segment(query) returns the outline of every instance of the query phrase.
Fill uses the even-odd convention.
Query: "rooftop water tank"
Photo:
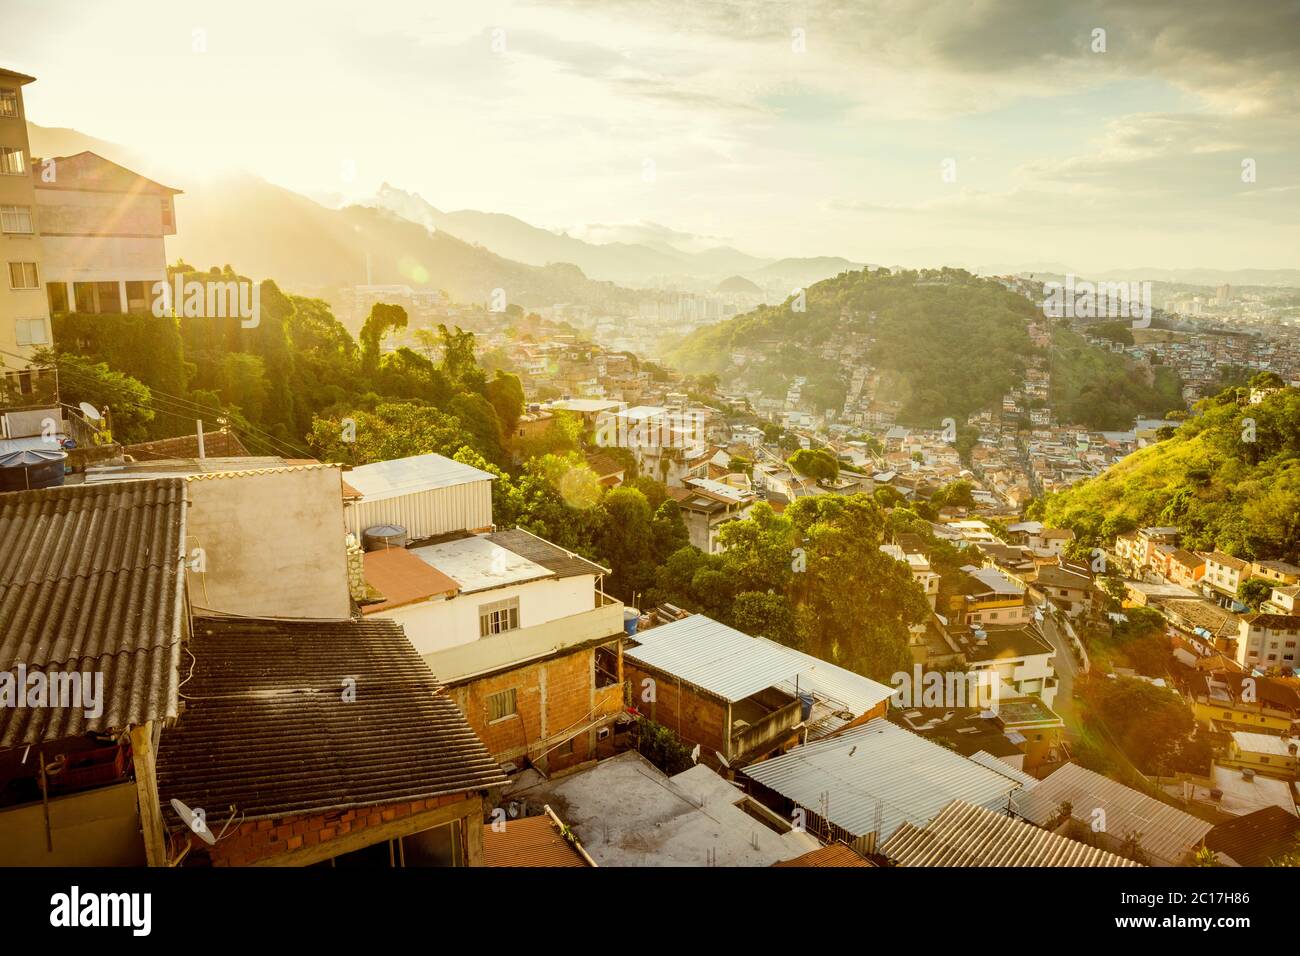
[[[625,631],[628,636],[634,636],[637,632],[639,617],[639,612],[636,608],[625,607],[624,614],[624,625]]]
[[[369,552],[397,548],[404,548],[408,540],[407,529],[402,526],[394,524],[375,525],[363,530],[362,537],[362,546],[364,551]]]
[[[51,449],[27,449],[0,455],[0,493],[61,486],[64,482],[67,456],[65,451]]]

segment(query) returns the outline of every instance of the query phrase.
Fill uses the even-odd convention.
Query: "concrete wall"
[[[402,624],[409,639],[422,656],[480,640],[479,608],[483,605],[518,597],[520,628],[529,628],[594,609],[595,599],[595,575],[579,575],[562,579],[544,579],[391,609],[367,615],[392,619]]]
[[[310,466],[239,474],[231,473],[189,479],[186,550],[192,557],[187,582],[193,608],[243,615],[332,619],[345,619],[350,612],[340,470],[337,466]],[[202,548],[203,570],[195,568],[193,558],[195,548]]]
[[[49,812],[53,850],[49,851],[46,839],[44,803],[39,802],[0,810],[0,866],[144,866],[146,861],[145,847],[141,836],[135,783],[126,782],[49,799]]]

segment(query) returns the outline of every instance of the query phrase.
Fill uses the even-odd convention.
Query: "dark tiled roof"
[[[103,714],[86,718],[84,708],[0,708],[0,748],[120,728],[177,714],[184,578],[181,569],[185,516],[185,483],[179,479],[59,487],[0,495],[0,647],[0,671],[11,671],[20,663],[46,672],[103,672]]]
[[[232,804],[247,818],[274,817],[419,799],[503,785],[507,779],[407,639],[400,625],[388,620],[297,622],[199,617],[189,646],[196,662],[181,691],[186,707],[177,725],[164,732],[159,750],[158,781],[164,808],[172,798],[206,811],[208,820],[224,821]],[[345,679],[354,679],[355,701],[344,701]]]
[[[1205,837],[1205,845],[1214,851],[1225,854],[1242,866],[1268,866],[1271,860],[1296,849],[1300,831],[1300,819],[1278,806],[1270,806],[1214,826]]]
[[[597,575],[608,574],[609,570],[521,529],[511,529],[486,535],[488,540],[554,572],[558,578],[582,575]]]
[[[181,458],[189,459],[198,457],[198,442],[196,433],[171,438],[124,446],[123,453],[138,461]],[[251,457],[249,452],[234,432],[217,430],[204,432],[204,454],[208,457]]]

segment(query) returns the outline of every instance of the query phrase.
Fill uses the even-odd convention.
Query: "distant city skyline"
[[[693,251],[725,244],[762,256],[842,256],[856,261],[913,266],[1060,263],[1076,271],[1148,268],[1300,268],[1300,6],[1281,3],[1235,6],[1193,2],[947,3],[828,0],[786,4],[668,0],[572,0],[550,3],[319,3],[309,15],[262,3],[134,3],[10,0],[0,44],[0,65],[38,77],[25,92],[29,120],[45,127],[65,126],[198,173],[239,167],[307,195],[364,200],[386,182],[420,194],[438,208],[501,212],[591,241],[665,241]]]

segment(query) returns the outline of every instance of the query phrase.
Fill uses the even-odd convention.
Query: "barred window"
[[[510,689],[489,695],[487,699],[488,717],[489,723],[498,720],[517,714],[517,691],[514,687]]]
[[[485,637],[519,628],[519,602],[518,597],[506,600],[489,603],[479,606],[480,636]]]

